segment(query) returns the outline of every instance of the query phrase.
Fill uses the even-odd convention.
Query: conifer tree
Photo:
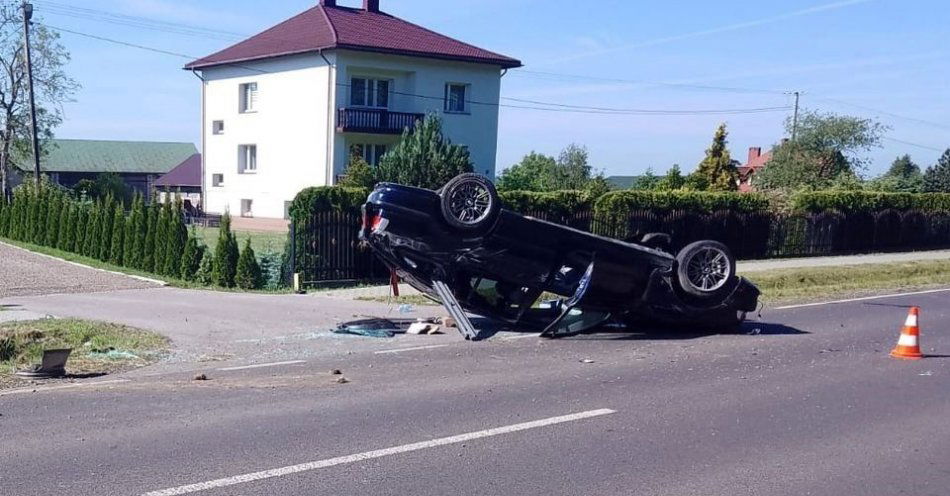
[[[98,256],[99,247],[100,245],[99,240],[101,236],[101,202],[93,202],[90,207],[85,230],[83,249],[81,254],[85,256],[94,258]]]
[[[152,272],[155,268],[155,259],[156,233],[158,226],[158,220],[160,208],[157,204],[153,203],[147,208],[146,233],[145,240],[142,251],[142,270]]]
[[[99,245],[98,253],[92,255],[102,261],[108,261],[111,254],[111,249],[113,229],[113,223],[115,211],[115,201],[111,194],[106,197],[102,204],[102,209],[100,213],[100,227],[101,239]]]
[[[45,225],[45,237],[43,243],[44,245],[52,248],[56,247],[59,234],[59,222],[63,208],[63,194],[56,193],[51,195],[49,199],[49,207],[47,211],[47,217]]]
[[[220,224],[218,240],[215,250],[212,273],[212,281],[215,285],[229,288],[234,286],[235,280],[236,268],[239,255],[237,242],[235,236],[230,229],[231,219],[229,213],[225,212]]]
[[[32,235],[30,240],[33,244],[42,245],[45,240],[45,225],[48,209],[47,197],[46,192],[47,188],[41,184],[36,190],[35,199],[35,206],[31,218],[31,231]]]
[[[166,202],[160,206],[157,223],[154,250],[154,272],[161,274],[166,275],[165,271],[167,259],[169,239],[169,234],[171,222],[171,212],[170,203]]]
[[[143,198],[140,194],[137,199],[139,201],[135,207],[133,222],[134,238],[135,240],[132,249],[133,251],[131,260],[128,265],[131,267],[142,268],[144,264],[144,252],[148,228],[148,221],[149,217],[147,208]]]
[[[89,214],[89,206],[86,204],[77,204],[76,223],[74,230],[73,243],[73,248],[71,251],[74,253],[81,254],[83,250],[85,242],[85,236]]]
[[[188,240],[188,232],[184,222],[183,204],[180,197],[176,197],[174,206],[170,208],[170,212],[168,230],[168,239],[164,272],[167,276],[179,277],[181,272],[182,256]]]
[[[181,259],[179,277],[186,281],[195,281],[204,253],[204,247],[200,245],[195,237],[189,235]]]
[[[706,150],[706,156],[694,173],[701,181],[708,185],[709,191],[734,191],[738,189],[737,179],[739,174],[732,160],[727,145],[727,135],[726,126],[723,122],[717,129],[711,147]]]
[[[124,213],[122,202],[115,202],[113,217],[113,229],[111,233],[111,237],[109,262],[116,265],[123,265],[124,257],[124,243],[126,228],[126,217]]]
[[[198,270],[195,276],[195,282],[207,286],[213,284],[213,254],[208,250],[203,248]]]
[[[235,283],[239,288],[247,290],[252,289],[258,289],[263,286],[262,273],[254,251],[250,243],[250,238],[246,238],[245,246],[241,252],[237,265],[235,279]]]
[[[70,198],[64,195],[62,198],[62,203],[59,214],[60,216],[58,222],[58,231],[55,248],[62,250],[67,251],[69,250],[65,247],[68,241],[71,221],[70,217],[72,210],[72,202]]]
[[[6,231],[7,229],[8,219],[11,212],[11,205],[6,204],[6,197],[5,199],[1,193],[0,196],[0,237],[4,237],[7,235]]]
[[[137,209],[138,196],[136,195],[131,204],[129,213],[126,215],[125,230],[123,237],[123,265],[127,267],[134,267],[134,250],[136,242],[135,220],[138,214]]]

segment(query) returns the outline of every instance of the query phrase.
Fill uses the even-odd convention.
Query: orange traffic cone
[[[890,352],[891,357],[906,359],[922,359],[923,355],[920,350],[919,341],[919,325],[918,321],[919,311],[919,307],[914,306],[910,309],[899,339],[897,346]]]

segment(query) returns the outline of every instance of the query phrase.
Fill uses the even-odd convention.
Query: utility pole
[[[37,131],[35,99],[31,59],[31,53],[29,27],[33,12],[33,5],[25,0],[24,0],[21,5],[23,17],[23,23],[25,54],[25,66],[27,74],[28,89],[30,106],[32,145],[34,160],[34,167],[35,181],[38,188],[41,181],[40,158],[40,150]]]
[[[799,111],[799,107],[800,91],[794,91],[793,93],[795,98],[794,109],[792,130],[792,134],[791,138],[794,143],[797,133],[797,127]]]

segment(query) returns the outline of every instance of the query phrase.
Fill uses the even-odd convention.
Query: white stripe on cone
[[[901,334],[898,342],[898,346],[914,347],[918,346],[918,340],[917,336],[906,334]]]
[[[917,327],[918,325],[918,316],[913,314],[909,314],[905,322],[905,326],[912,327]]]

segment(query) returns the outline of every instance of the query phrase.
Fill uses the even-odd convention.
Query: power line
[[[906,145],[920,148],[938,152],[942,152],[945,150],[938,148],[929,146],[911,142],[887,136],[883,136],[883,139],[894,142]]]
[[[815,97],[815,99],[847,106],[888,116],[894,118],[926,125],[939,128],[941,129],[950,130],[950,125],[935,122],[917,118],[902,115],[874,108],[856,104],[832,98],[822,97]]]
[[[486,102],[467,100],[468,103],[506,108],[556,112],[616,115],[652,115],[656,116],[693,115],[719,115],[761,113],[783,111],[789,110],[791,107],[769,107],[738,109],[704,109],[700,110],[680,109],[630,109],[581,106],[549,102],[544,102],[509,98],[509,100],[529,103],[536,106],[503,104],[496,102]],[[199,59],[194,56],[90,34],[42,23],[42,24],[51,29],[129,47],[191,60]],[[440,101],[444,100],[444,96],[434,96],[392,91],[393,94]],[[241,68],[264,74],[272,72],[231,63],[225,65]],[[337,83],[341,86],[350,86],[344,83]]]
[[[232,39],[248,37],[243,33],[200,27],[145,17],[120,14],[106,11],[82,7],[78,7],[47,0],[32,0],[40,5],[40,10],[74,17],[120,24],[126,23],[135,27],[154,28],[164,28],[173,30],[182,30],[191,33],[201,33],[228,37]],[[189,34],[180,32],[178,34]]]
[[[747,93],[784,94],[790,94],[792,91],[768,89],[758,89],[708,85],[685,83],[639,80],[616,78],[611,78],[541,71],[536,71],[524,69],[518,69],[510,74],[513,75],[535,75],[546,76],[556,78],[565,78],[583,80],[659,86],[692,89],[720,91],[726,92]]]

